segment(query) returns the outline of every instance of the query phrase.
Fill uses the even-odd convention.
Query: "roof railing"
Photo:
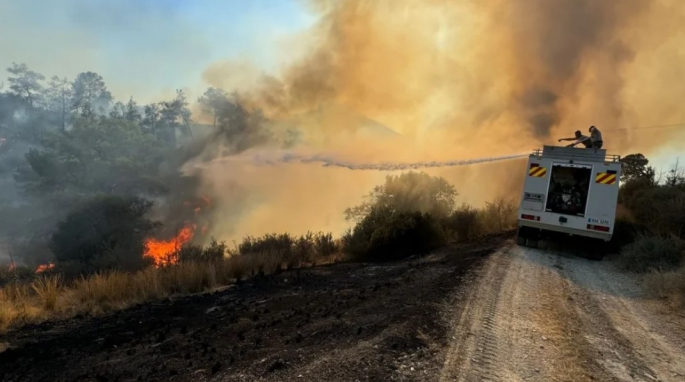
[[[557,157],[561,159],[596,160],[601,158],[604,162],[619,162],[621,158],[620,155],[606,154],[606,151],[602,149],[594,149],[569,147],[551,146],[544,146],[549,148],[549,150],[541,149],[534,149],[532,155],[537,156],[541,156],[545,155],[550,156]],[[558,151],[556,152],[550,152],[552,151]]]

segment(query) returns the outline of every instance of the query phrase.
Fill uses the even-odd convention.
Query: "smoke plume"
[[[277,76],[263,76],[247,84],[235,78],[255,78],[254,72],[234,63],[218,62],[207,69],[203,78],[210,86],[234,85],[247,106],[262,109],[275,128],[295,127],[303,133],[303,145],[295,148],[292,155],[266,167],[243,161],[188,162],[186,171],[201,173],[205,186],[227,202],[234,196],[226,188],[229,184],[240,185],[241,216],[230,215],[214,234],[227,238],[278,230],[330,229],[338,232],[345,227],[341,210],[355,203],[384,176],[377,173],[345,171],[339,168],[396,170],[479,163],[472,158],[490,158],[527,151],[595,125],[604,132],[605,147],[610,153],[651,152],[678,140],[677,130],[654,132],[632,130],[610,133],[613,129],[653,124],[678,123],[685,120],[685,110],[678,104],[685,96],[685,89],[672,81],[684,77],[685,8],[676,0],[644,1],[546,0],[494,1],[408,0],[307,1],[311,9],[320,14],[320,21],[290,49],[304,53]],[[456,184],[461,201],[479,204],[494,197],[518,197],[523,174],[522,160],[428,170]],[[347,160],[338,163],[329,156],[308,156],[310,151],[340,153]],[[310,162],[321,162],[328,167],[312,166]]]

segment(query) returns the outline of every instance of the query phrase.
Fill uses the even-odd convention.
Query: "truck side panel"
[[[547,189],[551,172],[551,160],[542,158],[530,157],[528,162],[524,184],[524,192],[522,195],[520,212],[523,213],[524,210],[531,211],[540,212],[544,211],[544,206],[546,201]]]
[[[590,199],[589,197],[586,213],[586,220],[587,224],[592,225],[596,224],[610,227],[609,233],[613,234],[619,187],[619,181],[621,173],[621,167],[620,163],[603,163],[594,165],[592,182],[590,184]]]

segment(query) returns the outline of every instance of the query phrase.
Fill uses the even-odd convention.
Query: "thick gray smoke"
[[[519,60],[515,61],[513,67],[520,81],[515,95],[519,97],[525,117],[536,137],[547,138],[555,127],[559,127],[568,111],[568,100],[576,102],[587,83],[588,78],[602,78],[592,85],[592,93],[607,96],[601,98],[602,107],[608,111],[614,119],[604,122],[613,122],[620,119],[622,112],[619,100],[610,95],[619,94],[624,84],[622,73],[625,67],[633,58],[635,53],[625,32],[633,22],[655,2],[627,0],[622,1],[568,0],[527,0],[507,2],[504,6],[506,11],[494,14],[507,15],[499,23],[509,35],[513,46],[517,47]]]

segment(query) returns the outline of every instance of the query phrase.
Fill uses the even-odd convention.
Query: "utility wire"
[[[678,127],[685,127],[685,123],[681,123],[679,124],[659,125],[645,126],[629,128],[625,128],[607,129],[603,131],[630,131],[637,130],[658,129],[662,129]]]

